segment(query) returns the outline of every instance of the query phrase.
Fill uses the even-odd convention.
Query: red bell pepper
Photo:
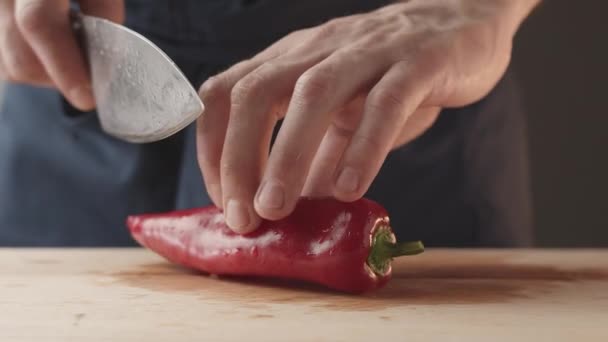
[[[360,293],[383,287],[391,278],[391,261],[394,256],[420,254],[424,249],[421,242],[396,243],[385,209],[373,201],[365,199],[347,203],[327,198],[319,199],[301,198],[291,215],[279,221],[263,221],[260,227],[252,233],[242,235],[235,233],[226,225],[222,211],[214,206],[165,213],[130,216],[127,223],[133,238],[142,245],[164,257],[171,262],[211,274],[268,277],[287,279],[296,279],[321,285],[337,290],[352,293]]]

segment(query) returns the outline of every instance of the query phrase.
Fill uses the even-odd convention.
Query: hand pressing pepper
[[[261,219],[277,220],[289,215],[301,196],[334,197],[343,201],[353,201],[364,196],[390,153],[418,137],[432,126],[443,108],[457,108],[473,104],[486,96],[502,77],[510,61],[512,42],[519,25],[540,0],[409,0],[397,1],[373,11],[354,14],[334,19],[317,26],[295,31],[250,58],[207,80],[199,91],[206,107],[198,126],[198,159],[208,193],[215,204],[225,209],[227,223],[234,230],[243,233],[256,230]],[[279,119],[281,125],[272,144],[273,132]]]
[[[421,242],[397,243],[391,228],[386,210],[379,204],[365,198],[349,203],[327,198],[300,198],[292,215],[277,221],[263,221],[259,229],[246,235],[237,234],[227,226],[221,209],[214,206],[166,213],[129,216],[127,223],[133,238],[143,246],[177,264],[212,274],[268,277],[298,280],[315,283],[336,290],[352,293],[361,293],[380,288],[388,282],[391,276],[391,261],[395,256],[420,254],[424,248]]]

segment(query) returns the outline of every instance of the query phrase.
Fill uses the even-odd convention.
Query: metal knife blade
[[[195,90],[181,71],[169,57],[157,46],[145,37],[134,31],[105,19],[85,15],[81,13],[72,12],[72,21],[87,60],[92,80],[92,86],[102,130],[119,139],[133,143],[146,143],[164,139],[180,131],[194,121],[203,113],[204,105]]]

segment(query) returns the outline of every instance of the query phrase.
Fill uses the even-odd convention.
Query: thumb
[[[125,15],[124,0],[80,0],[79,3],[81,9],[84,14],[104,18],[110,20],[116,23],[123,24]]]

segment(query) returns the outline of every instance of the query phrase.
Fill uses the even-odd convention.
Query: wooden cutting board
[[[385,289],[366,296],[351,296],[330,292],[313,286],[214,278],[194,273],[171,265],[150,252],[139,249],[0,249],[0,341],[333,341],[569,341],[608,341],[608,250],[477,250],[430,250],[419,256],[399,259],[394,266],[395,277]]]

